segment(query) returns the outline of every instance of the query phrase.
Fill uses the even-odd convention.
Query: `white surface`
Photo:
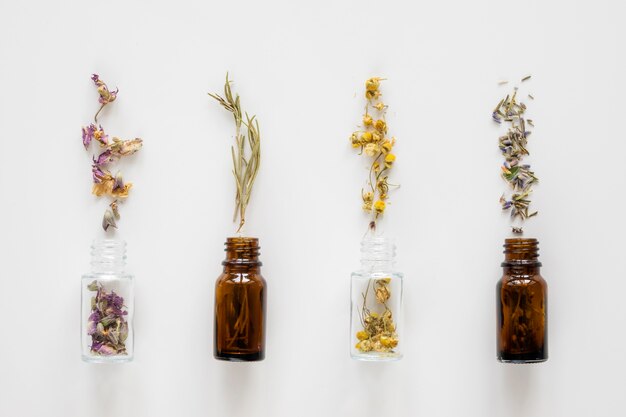
[[[2,231],[0,237],[0,416],[158,417],[163,416],[615,416],[624,410],[625,344],[623,183],[625,69],[623,3],[603,1],[281,2],[18,2],[0,2],[0,178]],[[491,110],[507,89],[495,85],[500,78],[517,79],[532,73],[530,113],[537,126],[530,144],[533,165],[542,182],[534,198],[541,215],[527,229],[540,240],[544,275],[549,283],[550,361],[538,366],[501,365],[495,361],[494,287],[500,275],[501,244],[508,231],[497,202],[504,185],[499,178],[498,130],[490,119]],[[143,137],[146,146],[124,172],[136,185],[122,211],[119,236],[129,241],[129,271],[136,275],[136,362],[121,366],[97,366],[80,362],[79,329],[80,275],[89,270],[89,244],[98,235],[105,202],[91,197],[89,155],[81,148],[80,129],[96,111],[96,92],[88,76],[95,71],[120,92],[119,98],[100,118],[111,134]],[[347,142],[362,112],[362,82],[371,75],[383,76],[391,131],[398,139],[398,162],[392,176],[403,188],[393,193],[385,229],[398,240],[398,266],[406,275],[404,358],[400,363],[372,364],[349,359],[349,273],[359,265],[359,242],[368,221],[360,212],[359,192],[366,170]],[[219,272],[224,238],[233,233],[229,148],[232,138],[232,119],[205,94],[221,90],[225,71],[230,71],[247,111],[258,114],[263,136],[263,162],[249,213],[249,232],[261,239],[263,271],[269,283],[267,360],[257,364],[220,363],[212,358],[213,283]]]

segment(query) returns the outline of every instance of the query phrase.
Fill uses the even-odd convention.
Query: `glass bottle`
[[[126,242],[119,240],[107,239],[93,241],[91,255],[92,272],[82,276],[81,289],[82,299],[81,314],[82,360],[89,362],[127,362],[132,360],[134,343],[133,338],[134,292],[133,276],[124,272],[126,261]]]
[[[361,270],[352,273],[351,282],[351,355],[353,359],[372,361],[382,361],[397,360],[402,358],[401,344],[402,330],[402,306],[403,274],[394,271],[395,245],[391,239],[371,236],[364,239],[361,244]]]
[[[547,338],[547,284],[540,274],[541,264],[538,260],[538,240],[529,238],[513,238],[505,240],[504,249],[505,259],[502,264],[503,270],[503,275],[497,286],[497,357],[500,362],[513,363],[526,363],[543,362],[548,359]]]
[[[215,294],[214,355],[216,359],[232,361],[259,361],[264,359],[265,353],[266,282],[259,271],[262,264],[259,260],[259,243],[257,238],[243,237],[229,237],[225,244],[226,259],[221,263],[224,267],[223,272],[216,281]]]

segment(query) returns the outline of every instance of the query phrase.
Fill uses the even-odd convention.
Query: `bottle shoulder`
[[[498,282],[502,285],[502,284],[511,285],[520,285],[537,284],[542,286],[547,287],[547,282],[543,276],[539,273],[527,274],[518,274],[504,273]]]
[[[82,275],[82,281],[91,280],[106,281],[123,280],[127,280],[131,281],[134,280],[134,275],[124,272],[119,273],[117,272],[97,273],[91,272]]]
[[[400,279],[400,280],[404,278],[404,274],[400,272],[396,271],[369,271],[361,269],[356,271],[352,272],[351,277],[354,279],[378,279],[387,278],[396,279]]]
[[[247,272],[231,271],[229,272],[223,272],[217,277],[216,281],[216,285],[229,284],[253,283],[264,286],[266,285],[266,281],[260,272],[251,273]]]

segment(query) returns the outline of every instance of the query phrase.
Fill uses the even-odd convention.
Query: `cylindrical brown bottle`
[[[234,361],[256,361],[263,360],[265,356],[265,337],[266,283],[260,272],[259,249],[258,238],[240,237],[230,237],[225,243],[226,259],[221,263],[224,267],[223,272],[216,281],[215,298],[214,355],[216,359]]]
[[[504,249],[505,259],[502,264],[503,270],[503,275],[497,286],[497,357],[500,362],[513,363],[526,363],[543,362],[548,359],[547,338],[547,284],[540,274],[541,264],[538,260],[538,243],[537,239],[521,238],[505,239]]]

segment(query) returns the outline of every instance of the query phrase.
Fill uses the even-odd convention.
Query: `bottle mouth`
[[[111,265],[124,266],[126,258],[126,241],[115,239],[97,239],[93,241],[91,248],[91,255],[92,257],[91,264],[95,266],[100,265],[104,266],[107,265]]]
[[[371,236],[364,238],[361,242],[361,257],[362,261],[389,261],[395,259],[396,247],[394,239],[380,236]]]
[[[538,250],[538,240],[534,238],[506,238],[503,246],[504,248],[505,259],[502,265],[506,266],[509,264],[538,264],[540,265],[537,259],[539,257]]]
[[[260,254],[259,238],[250,237],[227,237],[225,244],[225,251],[227,254],[227,260],[232,260],[236,259],[243,260],[256,260]]]

